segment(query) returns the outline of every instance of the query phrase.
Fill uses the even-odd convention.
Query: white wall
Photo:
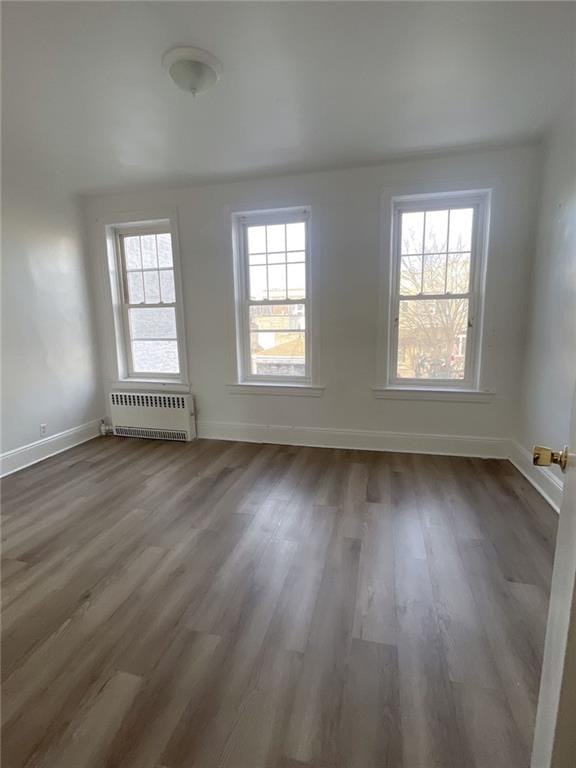
[[[114,386],[111,315],[104,298],[105,224],[115,219],[141,216],[158,217],[176,211],[179,223],[191,382],[197,401],[201,432],[206,435],[265,438],[263,425],[306,428],[308,433],[273,430],[268,437],[355,445],[363,442],[362,436],[345,433],[335,435],[313,430],[343,430],[507,438],[512,430],[522,354],[521,343],[526,320],[526,301],[538,182],[539,148],[529,145],[392,162],[376,167],[196,187],[152,188],[105,194],[86,199],[87,226],[100,306],[100,327],[108,388]],[[375,399],[370,388],[376,383],[381,250],[381,198],[391,194],[493,187],[492,231],[487,280],[485,350],[482,385],[496,391],[491,403],[411,402]],[[225,385],[235,380],[233,286],[230,221],[232,211],[270,208],[303,204],[312,206],[312,302],[318,322],[319,383],[327,386],[322,398],[230,394]],[[399,445],[379,437],[370,444],[386,447]],[[428,443],[412,441],[409,446],[426,448]]]
[[[568,440],[571,402],[576,380],[576,120],[573,103],[567,105],[549,133],[545,142],[542,189],[536,253],[534,263],[530,299],[531,311],[523,379],[522,408],[516,434],[523,450],[529,451],[533,444],[544,444],[555,448],[562,447]],[[560,471],[554,466],[554,476],[560,479]]]
[[[18,162],[13,162],[6,154],[3,170],[2,226],[2,426],[1,451],[5,454],[40,440],[40,423],[47,424],[47,437],[78,427],[103,415],[100,376],[95,356],[96,348],[78,206],[59,190],[57,178],[39,172],[21,156]],[[25,451],[3,461],[3,471],[9,471],[47,453],[29,454]],[[51,443],[46,452],[52,452],[70,444],[70,437],[66,444]]]

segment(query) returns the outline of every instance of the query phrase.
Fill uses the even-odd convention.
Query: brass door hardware
[[[564,473],[565,473],[568,459],[568,448],[566,445],[562,451],[554,451],[548,447],[542,446],[534,446],[533,451],[533,464],[537,466],[550,466],[551,464],[555,464],[559,466]]]

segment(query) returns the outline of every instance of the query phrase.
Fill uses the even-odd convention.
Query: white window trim
[[[493,403],[496,392],[488,389],[482,390],[452,389],[428,387],[384,387],[372,386],[373,395],[375,399],[414,401],[459,402],[486,403]]]
[[[307,205],[295,207],[233,213],[232,218],[236,339],[236,369],[237,381],[227,386],[230,392],[237,394],[289,394],[319,396],[324,388],[315,385],[317,371],[315,363],[312,311],[312,294],[310,227],[310,209]],[[249,305],[259,302],[250,301],[245,237],[246,227],[250,225],[280,224],[304,220],[306,225],[306,298],[271,302],[275,304],[305,304],[306,375],[302,376],[265,376],[252,374],[250,369],[249,328]]]
[[[191,389],[190,385],[181,383],[177,381],[155,379],[152,378],[148,379],[129,379],[107,380],[106,385],[110,388],[121,390],[127,390],[144,391],[152,389],[155,391],[160,391],[166,393],[189,393]]]
[[[322,397],[324,390],[324,386],[315,386],[308,384],[288,384],[264,382],[252,383],[233,383],[227,385],[228,390],[231,394],[250,395],[258,394],[283,396],[288,395],[292,396],[315,397]]]
[[[388,198],[390,204],[382,206],[383,228],[382,290],[383,294],[379,339],[378,377],[376,386],[372,388],[375,397],[381,399],[456,399],[465,402],[492,401],[494,392],[482,386],[482,370],[485,288],[489,238],[491,189],[482,189],[395,196]],[[471,281],[469,318],[473,324],[468,336],[465,367],[466,375],[463,380],[441,379],[411,379],[399,378],[394,375],[398,340],[396,320],[399,309],[399,249],[398,245],[400,216],[402,212],[457,207],[463,205],[476,208],[475,229],[473,236],[474,247],[471,262]]]
[[[132,217],[128,220],[110,222],[105,225],[108,257],[108,282],[113,311],[115,344],[116,382],[125,385],[168,386],[173,385],[189,389],[189,375],[183,303],[182,276],[176,215],[159,217]],[[120,236],[143,233],[169,232],[171,236],[175,290],[175,311],[180,372],[175,374],[152,372],[132,372],[130,365],[130,344],[128,324],[125,309],[123,274],[124,269],[121,255]],[[157,305],[146,305],[152,307]]]

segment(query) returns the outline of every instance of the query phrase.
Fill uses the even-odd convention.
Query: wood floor
[[[204,441],[187,445],[102,437],[7,478],[3,485],[3,767],[14,768],[528,768],[536,704],[557,516],[509,463],[500,461]]]

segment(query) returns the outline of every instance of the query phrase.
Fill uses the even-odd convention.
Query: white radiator
[[[194,414],[194,404],[192,395],[149,393],[136,393],[117,392],[109,394],[111,415],[114,435],[123,436],[167,440],[190,441],[196,437]]]

